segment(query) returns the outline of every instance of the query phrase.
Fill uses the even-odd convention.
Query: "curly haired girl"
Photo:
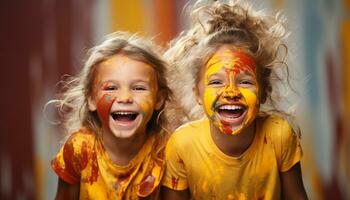
[[[302,180],[300,162],[302,155],[299,132],[294,130],[286,118],[287,114],[278,105],[278,81],[283,79],[282,75],[288,75],[288,66],[284,61],[287,49],[284,40],[288,34],[284,27],[283,22],[278,16],[271,16],[255,10],[247,3],[236,1],[225,3],[218,1],[208,4],[198,1],[192,13],[194,21],[189,30],[182,33],[172,44],[166,54],[173,66],[171,85],[174,89],[176,98],[180,103],[180,112],[185,114],[181,121],[191,121],[176,130],[170,138],[166,148],[166,159],[167,165],[162,185],[164,185],[162,193],[165,199],[241,199],[307,199]],[[278,71],[283,69],[287,72],[283,74]]]
[[[165,118],[160,114],[171,94],[165,76],[167,66],[156,46],[148,39],[122,32],[118,32],[108,36],[106,40],[91,49],[86,62],[80,74],[75,78],[68,82],[60,100],[56,101],[65,121],[64,125],[67,130],[71,134],[51,163],[52,168],[59,177],[58,189],[56,199],[138,199],[144,197],[156,199],[159,193],[159,184],[164,171],[164,150],[166,135],[162,128],[165,124]]]

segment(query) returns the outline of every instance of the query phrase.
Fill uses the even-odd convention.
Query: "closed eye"
[[[255,83],[253,81],[243,80],[245,81],[241,81],[240,84],[249,85],[251,85]]]
[[[102,89],[108,91],[113,91],[118,89],[117,86],[106,86]]]
[[[208,85],[221,85],[223,82],[220,80],[214,79],[216,80],[210,80],[208,83]]]
[[[144,86],[136,86],[132,88],[134,89],[132,90],[139,91],[144,91],[148,89]]]

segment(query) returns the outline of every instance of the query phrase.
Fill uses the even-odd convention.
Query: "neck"
[[[132,137],[128,138],[119,138],[114,135],[111,131],[107,130],[103,130],[102,140],[105,148],[110,159],[115,163],[119,165],[124,166],[128,164],[138,153],[144,144],[147,138],[147,137],[146,133],[142,134],[136,134]]]
[[[210,123],[210,126],[211,136],[214,142],[219,149],[224,153],[229,156],[237,157],[243,154],[249,147],[253,141],[254,140],[255,132],[255,126],[256,120],[253,122],[246,128],[240,133],[236,135],[230,135],[222,133],[217,127]]]

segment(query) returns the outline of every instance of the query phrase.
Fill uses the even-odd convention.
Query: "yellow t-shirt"
[[[210,135],[209,120],[206,118],[186,124],[175,131],[169,140],[166,149],[166,171],[164,175],[162,184],[167,187],[176,190],[183,190],[189,187],[193,199],[216,199],[220,200],[231,199],[247,200],[254,199],[281,199],[280,172],[287,171],[298,162],[300,161],[302,154],[299,138],[293,131],[288,122],[278,117],[269,117],[267,118],[257,118],[257,126],[253,142],[247,150],[239,157],[232,157],[225,154],[216,146]]]
[[[57,155],[51,162],[52,168],[60,178],[68,183],[73,184],[80,183],[80,199],[141,199],[141,197],[148,197],[152,199],[157,199],[159,191],[159,183],[164,171],[165,164],[164,157],[164,149],[165,139],[158,139],[154,136],[149,138],[138,153],[127,166],[120,166],[114,163],[110,160],[101,140],[95,133],[86,128],[82,129],[71,135],[62,147]]]

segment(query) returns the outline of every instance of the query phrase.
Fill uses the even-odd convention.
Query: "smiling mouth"
[[[111,113],[111,117],[112,117],[114,121],[125,122],[131,122],[135,120],[139,114],[139,113],[131,111],[116,111]]]
[[[217,108],[216,107],[216,111],[219,116],[219,118],[225,122],[230,123],[235,123],[239,121],[244,118],[247,109],[246,106],[238,104],[231,105],[225,104],[227,105],[222,105]]]

